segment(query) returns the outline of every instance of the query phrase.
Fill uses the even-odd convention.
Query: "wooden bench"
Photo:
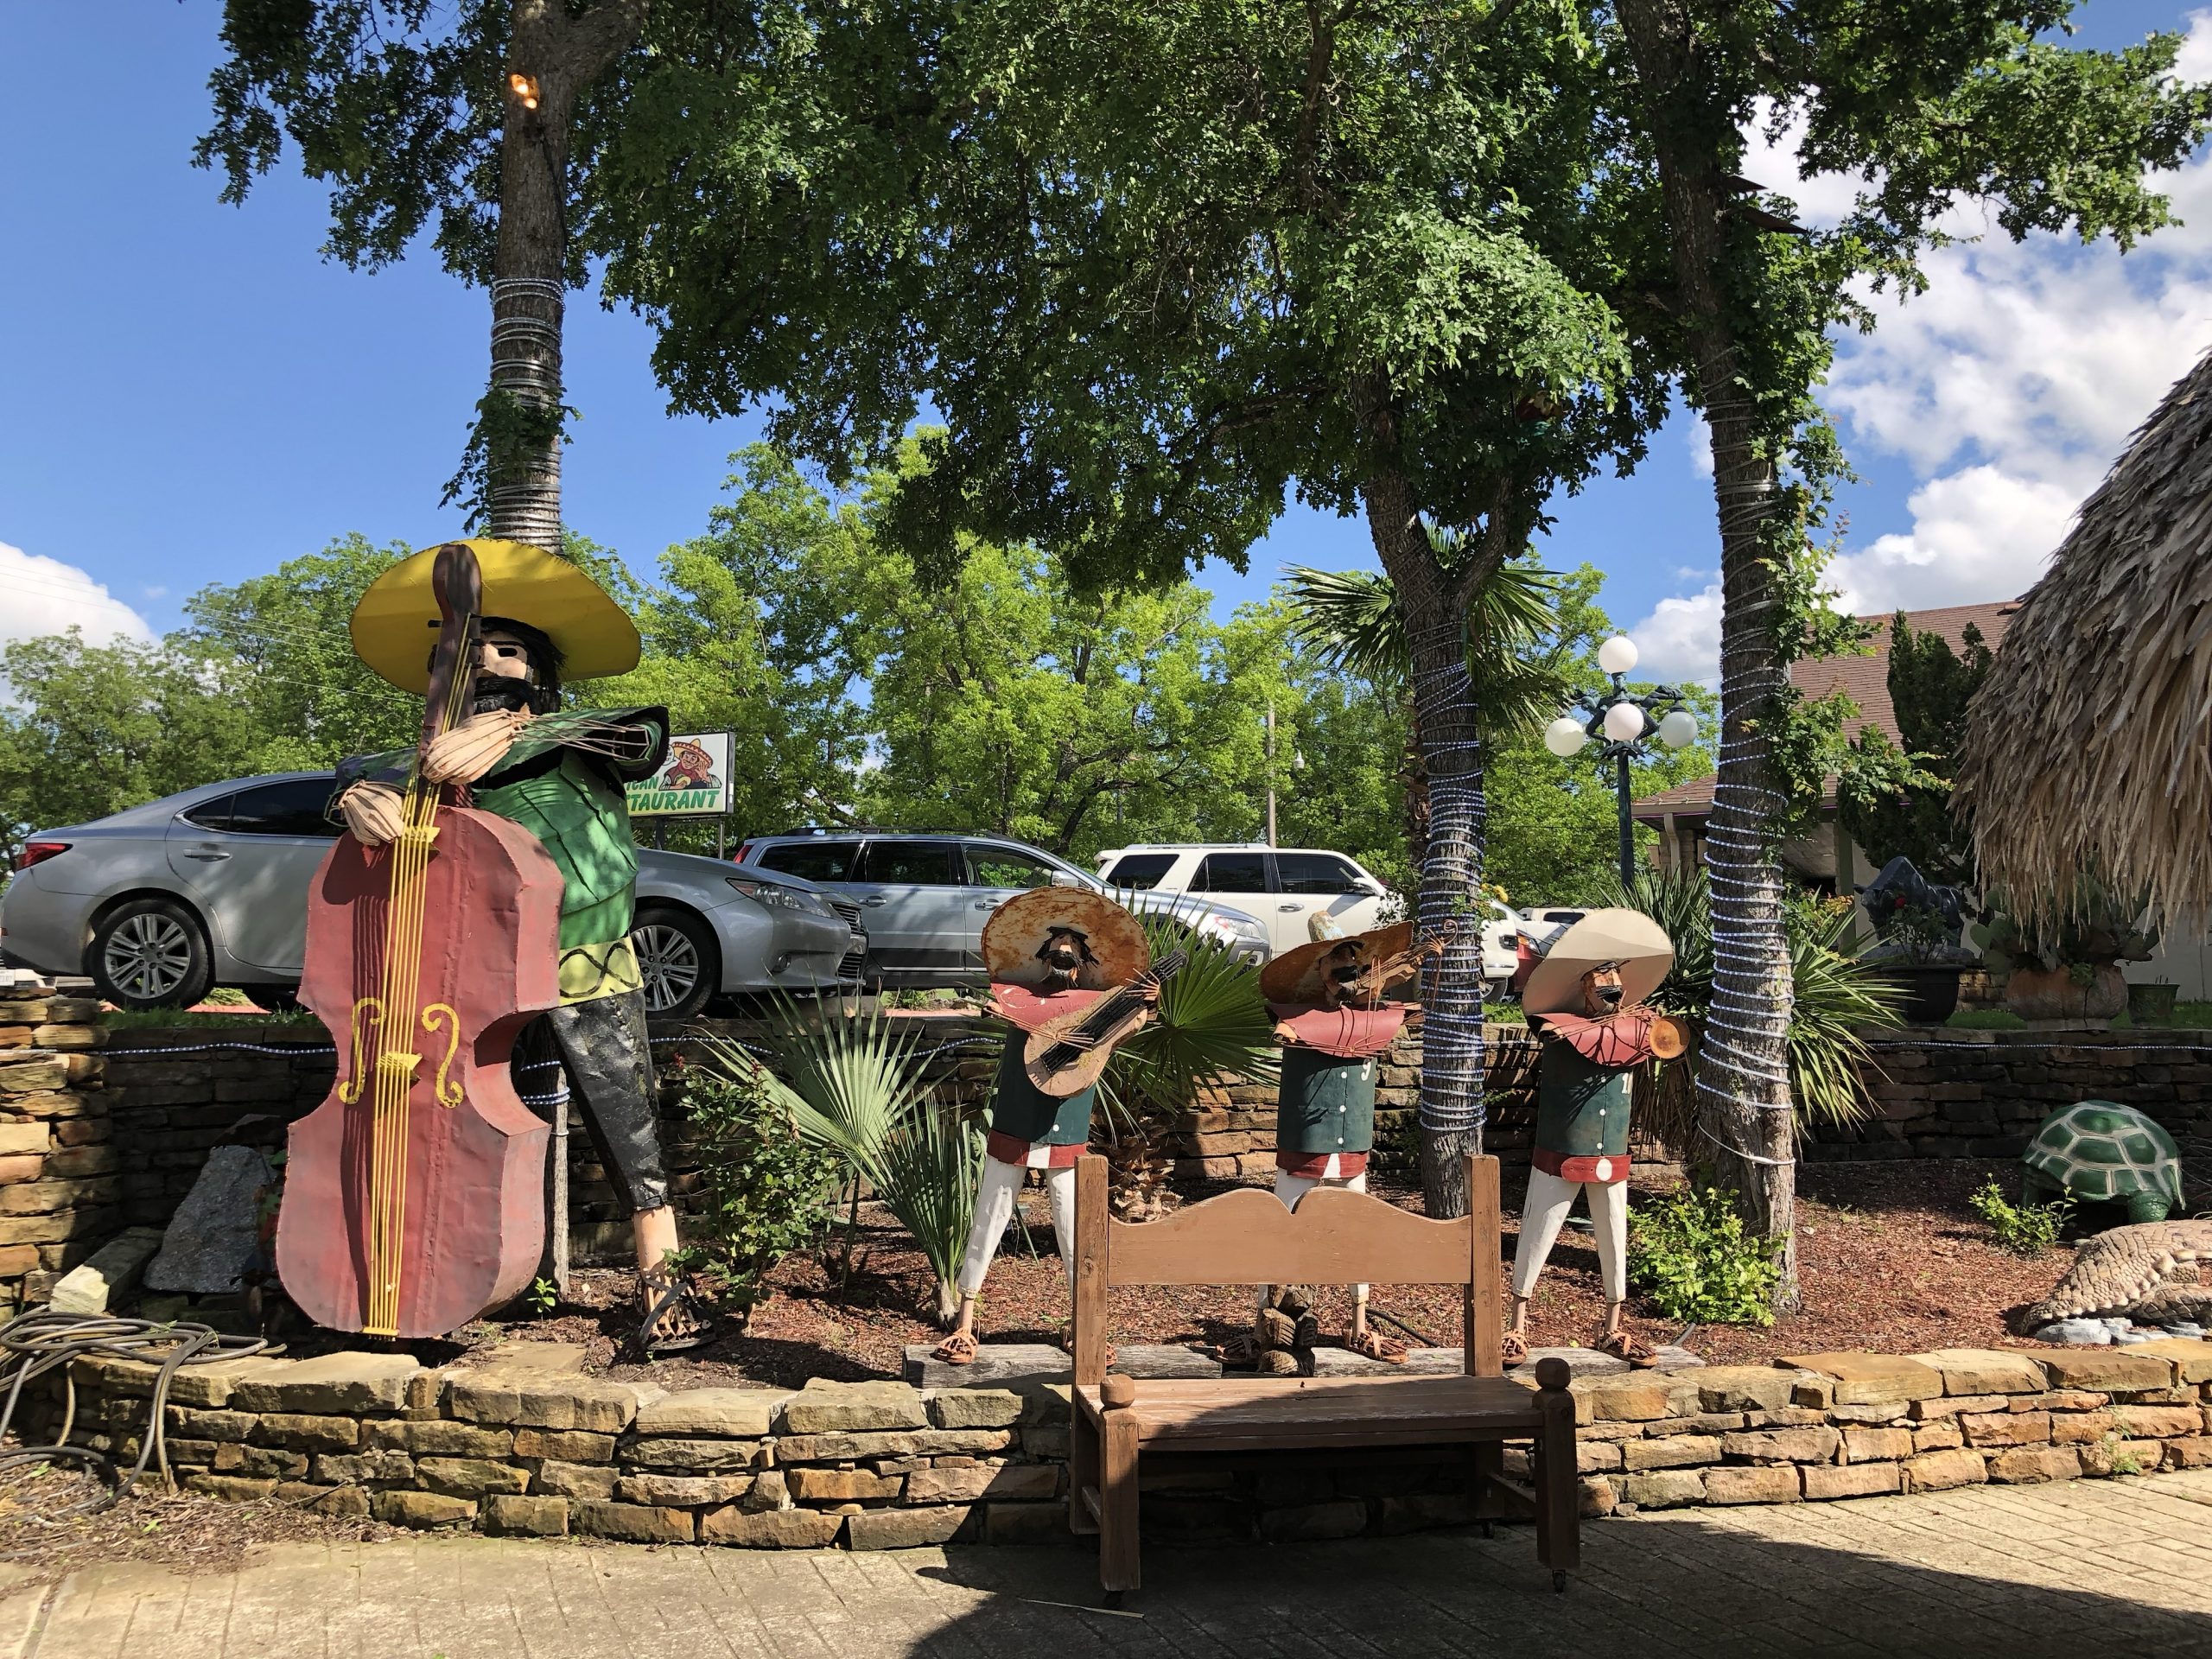
[[[1071,1521],[1075,1531],[1100,1535],[1100,1575],[1110,1602],[1140,1584],[1139,1464],[1156,1469],[1169,1459],[1325,1449],[1463,1446],[1475,1516],[1484,1520],[1528,1510],[1527,1496],[1502,1478],[1503,1441],[1531,1441],[1537,1555],[1560,1590],[1579,1561],[1579,1487],[1569,1367],[1556,1358],[1540,1363],[1536,1391],[1503,1376],[1498,1165],[1493,1157],[1468,1160],[1469,1217],[1448,1223],[1419,1217],[1375,1198],[1332,1186],[1309,1190],[1294,1213],[1271,1193],[1251,1188],[1228,1192],[1147,1224],[1124,1224],[1109,1217],[1106,1160],[1088,1154],[1077,1166]],[[1141,1381],[1105,1374],[1109,1292],[1113,1286],[1315,1284],[1456,1284],[1463,1287],[1465,1374],[1315,1378],[1259,1376]]]

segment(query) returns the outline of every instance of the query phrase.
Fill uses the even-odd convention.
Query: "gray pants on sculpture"
[[[1013,1215],[1016,1197],[1028,1173],[1027,1166],[1005,1163],[987,1156],[976,1199],[970,1232],[956,1284],[961,1296],[977,1297]],[[1072,1165],[1045,1170],[1048,1203],[1058,1250],[1071,1287],[1073,1281],[1072,1249],[1076,1170]]]
[[[1538,1169],[1532,1169],[1520,1227],[1512,1278],[1513,1294],[1523,1300],[1530,1296],[1579,1191],[1586,1195],[1592,1219],[1605,1300],[1610,1303],[1622,1302],[1626,1297],[1625,1267],[1628,1201],[1626,1183],[1574,1183]]]

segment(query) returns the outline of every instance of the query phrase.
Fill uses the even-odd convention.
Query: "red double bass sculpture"
[[[444,1335],[524,1289],[540,1260],[544,1235],[543,1171],[549,1128],[521,1104],[507,1070],[514,1039],[531,1016],[556,1004],[561,874],[533,836],[505,819],[457,804],[454,790],[426,783],[416,768],[404,791],[404,830],[387,846],[371,849],[342,835],[320,868],[310,891],[302,998],[330,1030],[340,1056],[335,1088],[321,1105],[291,1128],[276,1235],[276,1265],[284,1290],[306,1315],[327,1328],[405,1338]],[[474,550],[451,543],[439,549],[433,575],[442,620],[431,666],[421,741],[425,744],[465,716],[472,702],[482,582]]]

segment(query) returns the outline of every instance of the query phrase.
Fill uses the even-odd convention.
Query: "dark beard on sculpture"
[[[537,688],[526,680],[492,675],[479,675],[474,681],[471,714],[520,710],[535,710]]]
[[[1081,964],[1071,956],[1065,965],[1048,958],[1046,963],[1045,989],[1049,992],[1064,991],[1076,988]]]

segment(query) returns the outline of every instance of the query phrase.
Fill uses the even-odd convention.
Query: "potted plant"
[[[2090,874],[2079,876],[2069,892],[2033,906],[2016,906],[2003,888],[1993,889],[1974,937],[1992,972],[2004,976],[2005,1006],[2034,1027],[2102,1029],[2129,1004],[2122,962],[2148,960],[2158,938],[2156,930],[2140,925],[2147,904],[2142,895],[2122,895]]]
[[[1942,1025],[1957,1010],[1961,976],[1981,966],[1980,958],[1960,942],[1964,914],[1958,888],[1929,884],[1910,861],[1901,855],[1889,861],[1874,882],[1862,889],[1862,899],[1878,936],[1878,942],[1862,954],[1861,961],[1897,983],[1902,994],[1901,1015],[1907,1025]]]

